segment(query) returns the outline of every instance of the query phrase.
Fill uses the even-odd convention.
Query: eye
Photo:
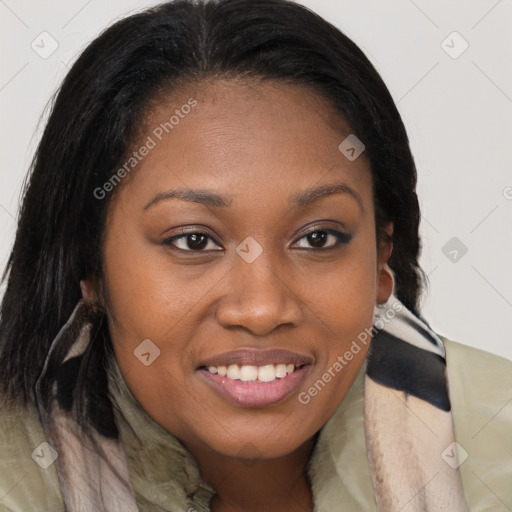
[[[206,252],[206,249],[211,250],[212,248],[207,248],[210,240],[213,244],[213,240],[207,233],[195,231],[174,236],[166,239],[161,243],[164,245],[171,245],[182,251],[195,252]]]
[[[333,249],[343,244],[348,244],[353,236],[338,230],[327,228],[320,229],[316,227],[314,230],[310,231],[300,238],[299,241],[304,240],[314,249]],[[311,248],[302,246],[301,248],[309,249]],[[327,244],[330,240],[331,244]]]
[[[327,228],[320,229],[316,228],[303,235],[298,241],[305,240],[311,247],[300,246],[301,249],[320,249],[322,250],[333,249],[343,244],[348,244],[353,236],[338,230]],[[205,252],[208,250],[216,250],[214,246],[218,247],[211,236],[204,232],[197,231],[193,231],[164,239],[162,245],[170,245],[182,251],[191,252]],[[211,241],[214,247],[207,247]]]

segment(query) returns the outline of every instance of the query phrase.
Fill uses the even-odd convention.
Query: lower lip
[[[283,378],[277,378],[272,382],[249,381],[245,382],[240,380],[229,379],[212,373],[205,369],[198,370],[199,372],[220,394],[241,406],[246,407],[264,407],[277,404],[284,400],[297,390],[304,380],[311,366],[309,364],[303,366],[292,373]]]

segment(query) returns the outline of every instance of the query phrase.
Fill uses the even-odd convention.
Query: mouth
[[[198,372],[212,388],[222,396],[242,407],[266,407],[277,404],[285,400],[301,386],[312,364],[302,362],[297,364],[291,363],[265,364],[260,366],[236,364],[213,366],[199,366]]]

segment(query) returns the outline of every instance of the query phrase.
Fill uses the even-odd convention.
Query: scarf
[[[442,341],[423,318],[418,318],[400,302],[393,292],[386,303],[375,307],[373,327],[362,332],[352,344],[350,350],[356,353],[369,343],[364,376],[364,429],[368,461],[378,512],[467,512],[460,472],[447,384],[445,351]],[[146,413],[124,386],[118,386],[123,377],[116,363],[96,373],[87,373],[91,367],[100,368],[106,362],[94,360],[93,326],[89,308],[82,299],[52,343],[42,371],[36,385],[36,400],[46,438],[57,457],[55,463],[66,511],[144,512],[163,509],[136,499],[132,484],[133,479],[118,427],[123,427],[123,434],[141,442],[158,443],[165,437],[158,435],[159,425],[154,432],[145,430],[136,421]],[[162,447],[162,452],[172,453],[167,459],[183,468],[182,476],[169,483],[165,492],[171,492],[182,505],[181,511],[209,512],[209,507],[205,505],[216,491],[202,480],[196,462],[179,440],[171,436],[173,442]],[[113,410],[122,394],[136,413],[119,425]],[[97,396],[86,398],[77,382],[84,382],[99,389]],[[81,421],[85,410],[95,421],[95,428]],[[167,467],[168,474],[176,474],[172,467]],[[138,467],[135,459],[131,467]]]

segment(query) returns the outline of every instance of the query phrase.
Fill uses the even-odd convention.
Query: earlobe
[[[88,279],[80,280],[80,286],[83,300],[91,305],[95,305],[100,303],[99,296],[96,284],[92,280]]]
[[[386,227],[386,231],[390,238],[380,249],[379,254],[379,269],[377,279],[377,295],[376,300],[377,304],[384,304],[390,297],[394,290],[395,280],[393,271],[389,266],[388,261],[391,256],[393,248],[392,236],[393,232],[393,224],[389,223]]]
[[[384,304],[390,297],[394,290],[394,276],[393,272],[389,266],[387,262],[382,264],[378,274],[377,293],[377,304]]]

